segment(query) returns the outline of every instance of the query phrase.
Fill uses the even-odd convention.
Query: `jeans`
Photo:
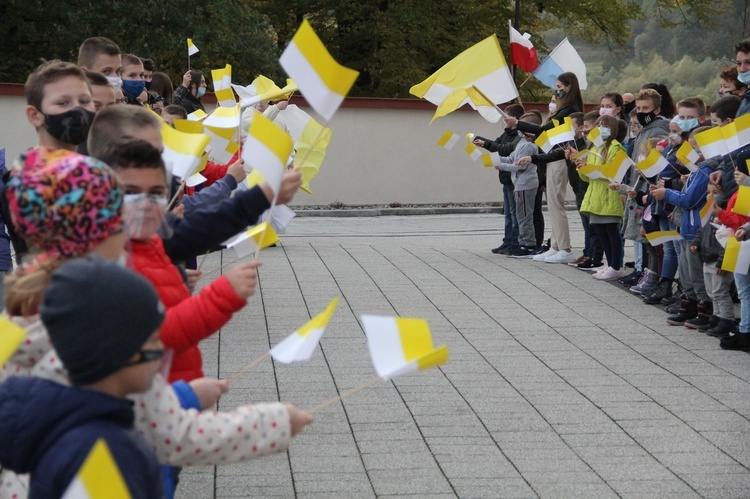
[[[750,282],[748,282],[748,276],[736,273],[735,272],[734,276],[739,298],[741,303],[741,309],[739,331],[741,333],[750,333]]]
[[[635,270],[639,272],[643,270],[643,245],[636,241],[633,242],[634,248]]]
[[[674,279],[677,271],[679,258],[678,250],[679,246],[679,241],[669,241],[662,244],[664,254],[661,275],[662,278]],[[675,226],[673,222],[665,216],[661,215],[656,216],[661,231],[675,230]]]
[[[518,246],[519,229],[516,212],[516,206],[514,196],[514,185],[503,185],[503,203],[505,219],[505,223],[503,243],[514,247]]]

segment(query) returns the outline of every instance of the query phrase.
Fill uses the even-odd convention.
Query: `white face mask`
[[[548,108],[549,106],[549,112],[552,113],[556,111],[557,110],[557,106],[556,103],[550,102]]]
[[[120,90],[122,86],[122,80],[120,77],[116,76],[111,76],[113,77],[107,77],[107,79],[112,85],[116,91]]]

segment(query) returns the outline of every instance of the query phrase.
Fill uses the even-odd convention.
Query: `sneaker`
[[[543,247],[544,246],[539,246],[537,245],[535,249],[533,254],[534,256],[539,255],[549,250]]]
[[[513,258],[521,259],[526,258],[532,258],[533,256],[534,248],[527,247],[521,246],[516,249],[516,251],[508,255],[508,257]]]
[[[558,263],[565,264],[573,262],[576,258],[571,250],[570,252],[567,251],[558,251],[557,253],[549,257],[545,258],[545,263]]]
[[[604,266],[603,262],[599,261],[594,261],[593,259],[589,259],[589,261],[578,264],[577,267],[582,270],[587,271],[597,271],[603,268]]]
[[[721,339],[720,343],[720,347],[725,350],[733,350],[750,351],[750,334],[746,333],[740,333],[736,334],[731,334]]]
[[[723,338],[737,331],[735,322],[733,320],[721,318],[715,326],[707,330],[706,333],[711,336],[719,338]]]
[[[504,243],[499,246],[491,249],[491,252],[495,254],[499,254],[508,247],[507,243]]]
[[[583,255],[574,261],[569,263],[569,265],[580,266],[580,264],[582,264],[591,260],[591,258],[585,255]]]
[[[518,250],[519,246],[513,245],[511,245],[504,249],[499,252],[499,254],[508,255],[512,254],[513,253]]]
[[[610,267],[606,268],[608,269],[594,275],[594,278],[599,280],[606,281],[616,280],[622,276],[624,272],[622,269],[616,270]]]
[[[592,276],[592,277],[597,278],[597,276],[610,269],[611,267],[603,265],[597,269]]]
[[[548,256],[549,257],[550,257],[558,253],[558,251],[553,249],[554,248],[551,248],[546,251],[538,254],[533,257],[533,260],[539,262],[544,262]]]
[[[619,280],[620,283],[626,286],[632,286],[636,285],[642,276],[642,272],[635,270],[629,274],[622,276]]]

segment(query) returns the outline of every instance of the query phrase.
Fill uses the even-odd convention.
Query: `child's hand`
[[[614,191],[618,191],[620,188],[621,184],[619,183],[610,183],[608,188]]]
[[[698,247],[695,245],[691,245],[690,248],[691,253],[696,254],[698,253]]]
[[[648,200],[648,195],[643,195],[642,200],[642,204],[647,204]]]
[[[286,204],[293,199],[294,196],[301,184],[301,174],[300,170],[295,168],[284,173],[280,187],[280,191],[278,195],[277,204]]]
[[[171,214],[179,218],[183,218],[184,216],[184,212],[185,206],[182,204],[178,204],[177,206],[173,207],[170,211]]]
[[[637,192],[636,191],[632,189],[628,189],[627,192],[628,197],[632,199],[635,199]]]
[[[189,382],[189,385],[199,400],[201,409],[203,410],[208,409],[214,406],[223,394],[229,392],[229,385],[227,380],[219,380],[205,377],[203,378],[199,378]]]
[[[200,270],[189,269],[185,269],[186,274],[187,278],[187,285],[189,290],[192,295],[198,282],[202,274]]]
[[[684,174],[686,175],[681,175],[681,177],[680,178],[682,183],[685,184],[687,181],[689,177],[689,174]]]
[[[243,263],[229,271],[226,276],[235,293],[242,299],[247,299],[254,293],[257,282],[257,267],[262,264],[258,261],[250,261],[252,262]]]
[[[283,100],[278,102],[277,101],[276,105],[279,110],[282,111],[286,109],[288,105],[288,102],[285,100]]]
[[[301,432],[303,428],[313,422],[313,416],[307,411],[301,409],[291,404],[285,404],[289,414],[290,418],[291,435],[295,436]]]
[[[188,70],[183,76],[182,81],[182,85],[187,88],[189,85],[191,81],[190,74],[190,70]]]
[[[745,237],[746,231],[743,229],[738,229],[734,234],[737,241],[743,241]]]
[[[531,163],[531,156],[526,156],[518,159],[516,162],[517,165],[525,165]]]
[[[651,196],[658,200],[663,200],[665,196],[666,189],[662,187],[658,188],[656,188],[652,190],[651,191]]]
[[[481,139],[474,139],[472,143],[475,145],[475,146],[484,148],[486,143],[487,142]]]
[[[244,168],[244,162],[241,158],[237,158],[239,159],[233,163],[229,166],[226,173],[232,175],[238,183],[243,181],[247,175]]]
[[[735,170],[734,175],[735,182],[739,185],[747,185],[744,183],[748,180],[748,176],[738,170]]]
[[[510,117],[505,118],[506,128],[510,129],[514,129],[517,125],[518,120],[515,118],[508,116]]]
[[[721,275],[725,272],[720,268],[716,268],[715,273],[715,274],[720,276]]]
[[[721,185],[722,176],[724,172],[720,170],[710,173],[709,176],[709,182],[712,184],[717,185]]]

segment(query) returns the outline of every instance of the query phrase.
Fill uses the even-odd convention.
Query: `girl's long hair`
[[[578,107],[577,111],[583,111],[584,109],[583,101],[577,76],[571,72],[566,72],[559,75],[556,79],[565,85],[570,87],[570,90],[562,97],[556,99],[557,108],[555,112],[552,116],[556,115],[564,107],[569,106]]]
[[[10,316],[30,316],[38,313],[44,292],[49,285],[52,273],[63,264],[65,260],[55,259],[47,259],[42,261],[38,261],[24,268],[19,268],[11,275],[5,276],[5,309]]]

